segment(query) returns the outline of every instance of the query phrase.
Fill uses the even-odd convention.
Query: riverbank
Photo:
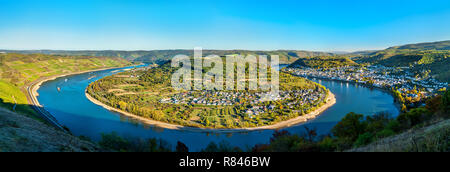
[[[199,132],[207,132],[224,133],[239,132],[243,132],[263,130],[273,130],[285,128],[305,122],[318,116],[324,111],[336,103],[336,99],[334,94],[329,91],[327,97],[326,103],[322,106],[310,113],[300,116],[284,121],[271,125],[257,127],[245,128],[218,129],[210,128],[204,128],[190,127],[158,121],[146,118],[141,117],[131,113],[118,109],[114,108],[103,103],[94,98],[87,93],[87,90],[85,90],[85,94],[87,99],[96,104],[102,107],[111,111],[117,112],[123,115],[140,121],[145,124],[152,125],[163,128],[168,129],[181,130]]]
[[[353,84],[371,89],[375,89],[388,94],[392,96],[394,99],[394,106],[398,109],[396,110],[401,111],[402,107],[401,109],[402,104],[398,101],[391,90],[385,87],[381,87],[370,85],[371,84],[362,83],[350,80],[342,80],[329,78],[323,77],[310,76],[300,75],[296,75],[292,74],[290,75],[301,77],[308,79],[308,77],[321,80],[332,81],[336,81],[346,83]]]
[[[57,128],[65,131],[65,128],[47,111],[45,109],[39,102],[37,98],[39,95],[37,91],[43,83],[62,77],[80,74],[85,73],[94,72],[98,71],[114,69],[122,68],[124,67],[110,67],[112,68],[107,68],[95,69],[86,71],[74,72],[63,74],[56,75],[45,77],[40,78],[28,84],[25,85],[20,89],[27,94],[25,94],[30,105],[37,113],[41,115],[41,117],[52,125]]]

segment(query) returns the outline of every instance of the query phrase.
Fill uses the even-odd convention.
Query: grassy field
[[[45,55],[41,54],[20,54],[10,53],[8,54],[0,54],[0,106],[11,110],[15,107],[15,111],[27,114],[35,113],[31,108],[27,106],[28,102],[25,95],[21,90],[25,85],[43,77],[75,72],[104,68],[125,66],[131,63],[121,58],[98,57],[76,56]]]

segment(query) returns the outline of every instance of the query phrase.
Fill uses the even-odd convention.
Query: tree
[[[353,112],[349,112],[336,126],[333,127],[332,131],[333,135],[345,141],[348,141],[352,143],[359,137],[359,135],[364,133],[367,127],[367,123],[363,120],[364,116],[361,114],[357,114]]]
[[[127,103],[123,101],[120,101],[119,104],[119,108],[122,110],[126,110],[127,106]]]
[[[204,152],[219,152],[219,149],[216,143],[212,142],[211,143],[207,145],[207,147],[203,150],[201,151]]]
[[[387,112],[379,112],[375,114],[376,115],[366,117],[367,127],[367,131],[372,133],[374,134],[384,129],[389,123],[392,119],[390,114]]]
[[[415,108],[406,113],[400,114],[397,118],[398,121],[402,124],[404,128],[409,128],[418,124],[430,118],[431,116],[430,112],[425,108]]]
[[[443,100],[442,102],[443,97],[440,95],[435,97],[434,97],[426,101],[426,106],[424,107],[434,113],[438,111],[442,108],[443,108],[442,106]]]
[[[375,136],[371,133],[367,132],[366,133],[359,135],[358,139],[356,140],[354,144],[356,147],[360,147],[361,146],[366,145],[373,141],[374,137]]]
[[[402,112],[407,112],[407,108],[405,104],[402,104],[401,109]]]
[[[306,131],[307,137],[308,135],[308,140],[311,142],[313,142],[315,136],[316,138],[317,134],[316,128],[311,129],[306,126],[304,126],[304,127]]]
[[[449,112],[450,110],[450,90],[447,90],[442,97],[442,104],[444,112]]]
[[[189,152],[189,150],[187,146],[183,143],[179,141],[177,142],[176,151],[179,152]]]
[[[280,137],[291,135],[289,132],[290,131],[284,130],[279,131],[281,130],[275,130],[273,134],[272,135],[271,139],[270,140],[271,142],[275,140]]]
[[[129,142],[121,137],[115,132],[110,133],[112,134],[101,134],[101,139],[99,143],[100,146],[108,151],[112,150],[117,151],[127,151],[127,150],[129,146]]]

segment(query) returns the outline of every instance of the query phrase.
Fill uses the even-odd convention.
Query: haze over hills
[[[280,60],[287,63],[291,63],[299,58],[317,56],[328,56],[341,55],[356,56],[354,55],[369,56],[384,53],[389,54],[403,52],[433,50],[450,50],[450,40],[447,41],[431,42],[424,43],[410,44],[390,47],[384,50],[369,50],[352,52],[340,51],[327,52],[299,50],[282,50],[266,51],[244,50],[203,50],[203,55],[205,56],[214,54],[216,55],[223,56],[231,54],[240,54],[245,55],[249,54],[260,55],[280,55]],[[121,57],[131,61],[146,62],[155,62],[161,60],[167,60],[179,54],[191,56],[193,55],[193,50],[177,49],[172,50],[138,50],[134,51],[112,50],[0,50],[0,52],[12,53],[31,54],[69,55],[99,56],[116,57]]]
[[[38,53],[38,54],[61,55],[72,55],[112,57],[121,57],[126,59],[130,61],[150,63],[155,63],[168,60],[179,54],[193,56],[193,50],[180,50],[165,50],[133,51],[105,50],[82,50],[78,51],[60,50],[0,50],[0,52],[13,53],[29,54],[33,54]],[[203,56],[213,55],[217,55],[222,56],[234,54],[249,55],[247,54],[258,55],[279,55],[281,63],[291,63],[298,59],[303,57],[320,56],[329,56],[334,55],[333,53],[321,52],[308,51],[296,50],[287,50],[265,51],[239,50],[203,50]]]
[[[425,43],[409,44],[400,46],[396,46],[388,48],[389,49],[393,49],[402,50],[406,49],[411,50],[450,50],[450,40],[446,40],[448,41],[430,42]]]

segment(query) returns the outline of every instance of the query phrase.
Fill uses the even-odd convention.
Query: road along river
[[[120,114],[106,109],[93,103],[86,98],[85,89],[90,83],[109,75],[122,71],[130,67],[125,68],[104,70],[61,77],[42,83],[37,91],[38,95],[37,99],[42,106],[62,125],[68,127],[73,134],[86,136],[98,141],[101,137],[101,133],[107,133],[116,132],[125,137],[156,138],[161,138],[167,141],[174,147],[177,141],[183,142],[194,152],[206,147],[210,142],[218,142],[225,141],[234,146],[238,146],[243,148],[257,144],[268,143],[273,133],[273,130],[266,130],[228,133],[212,132],[195,132],[172,129],[166,129],[142,123],[138,121]],[[361,113],[365,115],[372,115],[377,112],[385,111],[389,112],[395,116],[399,113],[397,108],[393,102],[393,97],[389,94],[377,89],[372,89],[355,84],[336,81],[332,81],[312,79],[328,88],[336,96],[336,102],[334,105],[323,112],[317,117],[307,122],[294,125],[285,129],[292,133],[304,133],[304,126],[311,128],[316,128],[319,134],[327,134],[336,123],[349,112]]]

